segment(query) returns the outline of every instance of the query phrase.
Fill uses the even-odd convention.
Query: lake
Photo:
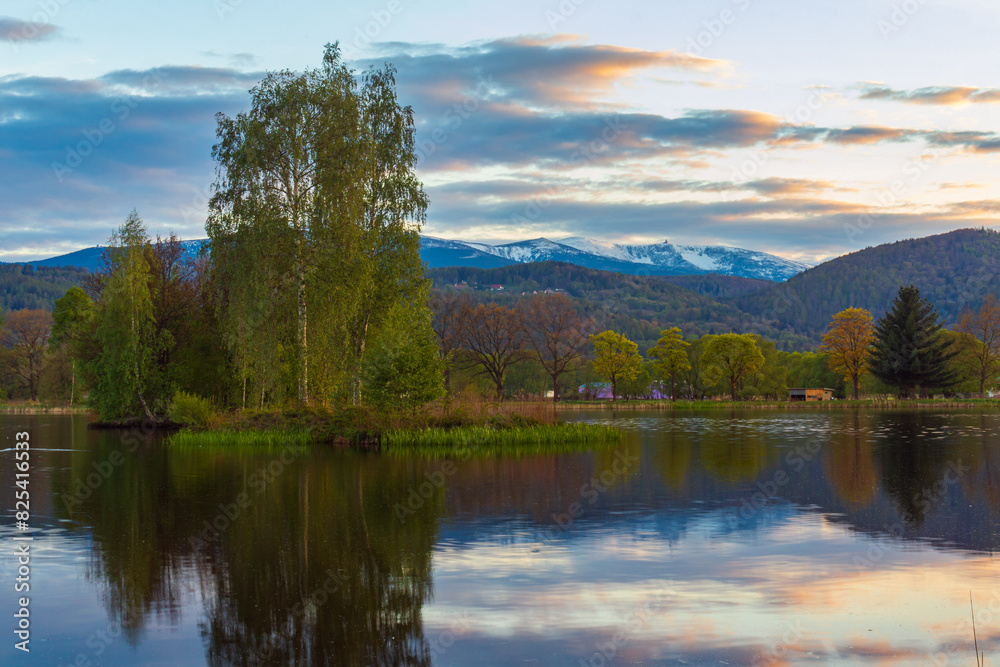
[[[878,664],[975,665],[969,594],[975,598],[977,643],[991,665],[1000,660],[1000,571],[994,555],[1000,545],[1000,413],[958,412],[720,412],[668,415],[652,412],[565,413],[565,419],[615,423],[629,432],[624,444],[585,453],[498,458],[418,458],[316,448],[251,450],[175,448],[140,432],[87,431],[83,416],[0,416],[4,450],[13,447],[15,430],[31,433],[31,653],[14,650],[15,552],[13,452],[1,453],[0,602],[2,664],[56,665],[657,665]]]

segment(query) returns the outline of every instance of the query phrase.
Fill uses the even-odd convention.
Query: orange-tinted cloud
[[[896,90],[883,85],[863,84],[862,89],[861,99],[887,100],[913,104],[955,106],[973,103],[993,103],[1000,102],[1000,89],[987,89],[964,86],[937,86],[920,88],[910,91]]]

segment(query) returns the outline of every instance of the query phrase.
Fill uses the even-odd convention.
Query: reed
[[[169,442],[172,446],[185,447],[283,447],[288,446],[299,447],[313,444],[316,440],[315,436],[309,431],[300,429],[290,430],[208,430],[194,431],[185,429],[177,432],[170,436]]]
[[[623,432],[611,426],[583,423],[518,426],[504,428],[493,428],[486,426],[473,426],[449,428],[395,429],[383,433],[380,440],[382,451],[393,454],[453,455],[457,450],[467,450],[476,455],[512,454],[516,455],[578,451],[619,444],[624,436]]]

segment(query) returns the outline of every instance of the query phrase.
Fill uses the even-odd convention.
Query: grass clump
[[[555,425],[541,424],[466,426],[448,428],[432,427],[421,429],[393,429],[382,434],[381,443],[382,450],[389,453],[453,454],[457,450],[469,449],[476,454],[527,454],[577,451],[603,445],[617,445],[622,441],[623,433],[612,426],[581,423]]]
[[[184,429],[171,436],[170,443],[176,446],[203,447],[219,446],[232,447],[280,447],[287,446],[300,447],[309,445],[315,442],[315,436],[307,430],[296,429],[290,430],[267,430],[263,431],[247,430],[232,430],[228,429],[196,431]]]
[[[205,428],[211,424],[214,413],[214,409],[211,401],[185,392],[179,391],[175,393],[168,409],[169,418],[175,423],[199,428]]]

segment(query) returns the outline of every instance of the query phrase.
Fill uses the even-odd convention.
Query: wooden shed
[[[789,401],[832,401],[835,389],[825,388],[794,388],[789,390]]]

